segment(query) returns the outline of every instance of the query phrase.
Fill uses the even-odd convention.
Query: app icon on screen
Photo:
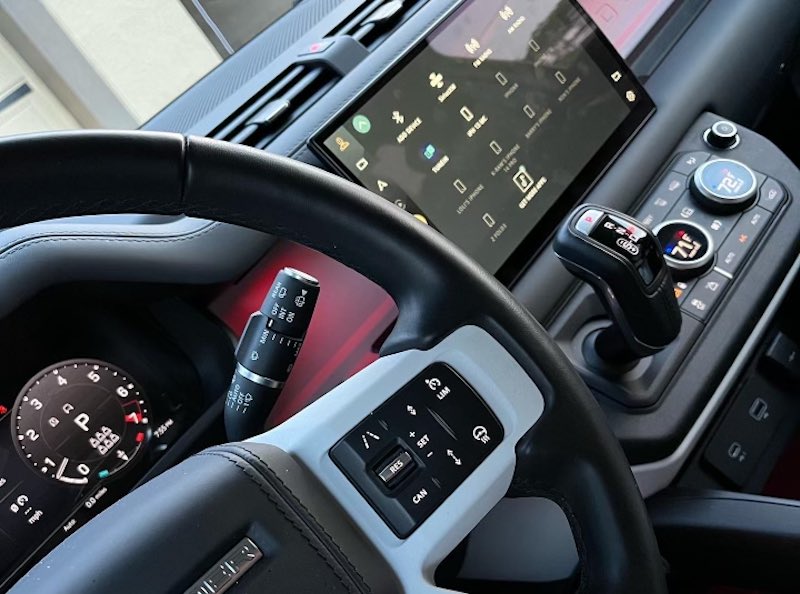
[[[353,120],[353,126],[356,132],[363,134],[368,134],[371,129],[371,121],[366,116],[362,115],[356,115]]]

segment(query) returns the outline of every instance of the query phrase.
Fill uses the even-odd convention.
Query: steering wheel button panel
[[[362,421],[331,449],[330,457],[398,536],[407,537],[478,467],[504,438],[503,429],[491,411],[471,387],[448,365],[436,362],[404,386],[383,405]]]

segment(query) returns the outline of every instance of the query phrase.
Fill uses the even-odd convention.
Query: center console
[[[684,147],[679,146],[650,188],[635,216],[657,236],[675,281],[674,293],[682,313],[682,329],[679,338],[665,350],[621,373],[591,365],[584,355],[583,345],[589,333],[607,325],[599,302],[591,292],[581,289],[550,325],[555,338],[597,393],[630,409],[645,409],[657,405],[676,373],[729,291],[733,290],[749,256],[768,240],[771,223],[779,216],[789,197],[784,184],[760,171],[767,157],[754,138],[743,144],[736,124],[708,115],[698,127],[699,133],[690,134]],[[657,319],[651,314],[650,325]]]
[[[603,172],[628,171],[632,180],[640,173],[614,161],[628,161],[648,129],[656,108],[642,86],[578,3],[568,1],[529,2],[463,2],[444,14],[404,53],[395,59],[321,126],[308,145],[328,166],[369,189],[445,235],[508,286],[541,320],[596,394],[633,464],[643,464],[657,486],[670,479],[686,458],[674,457],[695,431],[704,431],[703,412],[714,412],[714,392],[792,260],[800,229],[785,214],[792,207],[791,188],[799,187],[796,167],[768,140],[724,118],[704,113],[669,151],[652,151],[663,165],[633,203],[613,195],[597,204],[599,214],[608,206],[625,211],[657,239],[675,283],[666,304],[678,303],[671,318],[648,291],[624,287],[626,274],[617,283],[615,300],[609,301],[592,280],[593,274],[609,284],[610,270],[578,275],[596,286],[563,282],[563,276],[548,267],[555,232],[571,209],[593,191]],[[610,367],[591,360],[597,348],[620,359]],[[548,301],[555,304],[549,315],[541,314]],[[542,269],[543,285],[532,285]]]

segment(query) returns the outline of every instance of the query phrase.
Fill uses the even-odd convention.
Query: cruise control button
[[[773,213],[777,211],[781,206],[786,196],[786,193],[781,184],[772,178],[767,178],[760,190],[760,195],[758,205]]]
[[[770,213],[758,206],[743,215],[740,221],[734,228],[719,250],[718,267],[732,275],[738,271],[750,250],[757,241],[769,221]]]
[[[457,372],[444,363],[434,363],[403,386],[386,402],[360,421],[344,438],[331,448],[329,455],[334,463],[360,492],[398,537],[406,538],[450,495],[480,466],[504,438],[503,428],[482,399]],[[484,427],[477,440],[472,432],[476,426]]]
[[[686,190],[688,178],[684,175],[670,171],[663,179],[649,196],[645,204],[637,215],[637,218],[650,228],[654,227],[665,219],[673,206],[679,199],[682,193]]]
[[[704,163],[710,158],[710,154],[706,152],[698,152],[685,153],[676,157],[671,169],[673,171],[687,176],[694,172],[696,168]]]
[[[409,453],[405,450],[400,450],[393,453],[379,468],[377,472],[378,477],[386,486],[391,488],[400,481],[400,479],[412,472],[416,466],[415,462]]]
[[[446,496],[439,484],[437,480],[432,478],[422,478],[414,482],[403,490],[403,493],[399,497],[399,503],[416,525],[426,518],[439,506]]]
[[[711,273],[697,280],[697,284],[683,303],[682,309],[696,317],[702,321],[706,321],[710,316],[714,308],[724,293],[730,280],[717,272],[711,272]]]

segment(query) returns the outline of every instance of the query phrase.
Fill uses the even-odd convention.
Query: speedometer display
[[[150,436],[147,401],[138,385],[122,370],[101,362],[81,360],[65,362],[44,370],[23,389],[14,406],[13,418],[20,455],[38,472],[54,480],[73,485],[90,485],[107,478],[123,469],[134,460]]]
[[[48,308],[37,302],[22,306],[17,313],[0,320],[0,334],[9,346],[0,365],[0,594],[6,592],[21,576],[55,547],[141,483],[153,477],[195,445],[184,433],[202,411],[210,407],[224,388],[212,383],[208,392],[195,364],[172,333],[164,329],[158,307],[149,301],[140,308],[127,302],[100,302],[69,290],[63,300],[47,298]],[[219,353],[228,353],[229,337],[219,334]]]

